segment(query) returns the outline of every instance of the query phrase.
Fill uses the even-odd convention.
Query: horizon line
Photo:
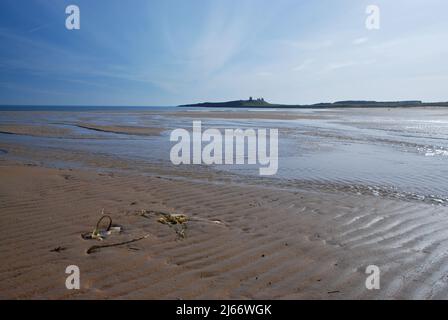
[[[150,107],[174,107],[185,106],[194,104],[207,103],[217,103],[239,101],[250,101],[248,100],[241,99],[239,100],[217,101],[216,102],[210,101],[198,102],[182,104],[170,105],[100,105],[96,104],[92,105],[87,104],[73,105],[51,104],[0,104],[0,108],[7,107],[109,107],[113,108],[126,107],[145,108]],[[401,100],[387,100],[389,101],[373,100],[349,99],[345,100],[338,100],[331,102],[321,102],[306,104],[293,104],[271,103],[275,107],[276,105],[293,106],[310,106],[324,104],[333,104],[341,102],[361,102],[384,103],[411,102],[419,102],[423,104],[427,104],[448,103],[448,101],[427,101],[411,99]]]

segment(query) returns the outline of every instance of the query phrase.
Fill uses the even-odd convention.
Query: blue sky
[[[279,103],[311,103],[352,99],[387,100],[421,99],[427,101],[448,101],[446,85],[448,78],[448,2],[444,0],[319,0],[313,1],[291,0],[77,0],[68,1],[55,0],[0,0],[0,104],[95,105],[172,105],[204,101],[220,101],[246,98],[253,96]],[[78,5],[81,12],[81,30],[68,31],[65,27],[65,7],[70,4]],[[366,7],[370,4],[378,5],[381,10],[381,27],[378,31],[365,29]]]

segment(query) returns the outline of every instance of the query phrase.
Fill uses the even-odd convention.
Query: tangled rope
[[[133,239],[130,240],[117,243],[102,245],[96,245],[92,246],[87,250],[87,254],[90,254],[102,248],[119,246],[135,242],[148,238],[151,235],[149,234],[145,235],[145,236]]]

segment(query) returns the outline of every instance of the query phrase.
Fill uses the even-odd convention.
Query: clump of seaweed
[[[184,214],[171,214],[158,211],[142,209],[143,210],[137,211],[137,214],[146,218],[150,218],[151,215],[160,216],[157,220],[159,223],[167,225],[175,230],[178,237],[178,239],[182,239],[186,238],[187,223],[189,220],[188,216]]]
[[[171,224],[169,225],[183,224],[187,222],[188,221],[188,217],[186,215],[182,214],[165,214],[157,220],[159,222],[163,224]]]
[[[180,214],[164,214],[163,216],[158,219],[158,222],[169,226],[174,229],[178,237],[178,239],[183,239],[186,237],[186,233],[188,218],[186,215]]]

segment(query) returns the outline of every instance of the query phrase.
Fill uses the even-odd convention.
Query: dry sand
[[[233,299],[288,299],[441,298],[447,298],[448,253],[445,248],[448,240],[448,208],[376,197],[308,191],[293,191],[275,188],[231,183],[223,184],[205,180],[126,174],[108,174],[85,170],[62,170],[20,165],[2,161],[0,165],[0,219],[2,227],[0,238],[0,298],[29,299],[133,298],[156,299]],[[92,230],[103,207],[123,229],[123,233],[111,236],[103,242],[82,239],[81,234]],[[179,239],[173,229],[157,222],[157,215],[142,216],[137,213],[143,210],[185,214],[191,218],[184,239]],[[370,263],[381,267],[381,289],[370,291],[365,288],[365,269]],[[70,291],[65,288],[65,267],[75,264],[81,269],[81,290]],[[131,244],[101,249],[91,254],[86,253],[89,247],[134,239],[149,234],[147,238]]]

